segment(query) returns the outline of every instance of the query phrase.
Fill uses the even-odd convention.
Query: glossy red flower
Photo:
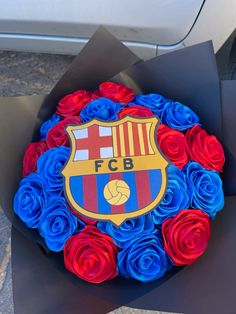
[[[70,206],[71,205],[67,203],[68,208],[73,214],[74,215],[84,222],[87,225],[96,225],[97,223],[97,221],[93,219],[88,218],[80,214]]]
[[[181,170],[187,164],[189,159],[186,144],[185,135],[181,132],[173,129],[163,124],[160,124],[158,128],[157,135],[157,139],[159,146],[166,157],[176,166]]]
[[[101,97],[105,97],[110,99],[114,101],[115,102],[120,102],[126,104],[131,101],[132,101],[135,95],[134,96],[134,92],[131,88],[127,88],[124,84],[119,84],[111,82],[105,82],[100,84],[99,89],[101,96]]]
[[[198,209],[188,209],[184,210],[181,210],[175,217],[167,219],[162,225],[162,232],[164,243],[164,248],[166,252],[170,257],[176,266],[188,265],[193,263],[203,254],[207,247],[208,242],[210,237],[210,225],[211,221],[208,215],[202,211]]]
[[[94,90],[96,91],[92,92],[92,96],[91,94],[92,99],[90,100],[94,100],[99,98],[102,97],[99,90]]]
[[[221,144],[218,140],[215,135],[210,135],[203,129],[200,126],[196,125],[187,131],[186,136],[187,146],[188,150],[191,160],[195,161],[202,165],[205,168],[209,170],[213,170],[217,171],[222,172],[225,159],[223,148]]]
[[[23,176],[27,176],[29,173],[34,172],[37,170],[37,161],[40,156],[47,150],[47,145],[45,141],[43,140],[39,142],[35,142],[28,144],[26,149],[23,161]]]
[[[91,219],[79,214],[76,214],[73,212],[75,215],[87,225],[95,225],[97,224],[97,220]]]
[[[112,279],[118,275],[116,267],[118,247],[114,243],[111,237],[107,235],[100,232],[98,228],[94,226],[86,226],[81,232],[75,235],[70,237],[67,241],[64,248],[64,260],[65,266],[68,270],[76,275],[80,278],[86,281],[93,283],[100,283],[104,281]]]
[[[65,129],[68,125],[79,124],[82,122],[81,118],[77,116],[71,116],[73,117],[68,117],[61,121],[56,125],[48,131],[46,139],[47,144],[48,148],[50,148],[62,146],[69,146],[69,139]]]
[[[118,117],[121,118],[126,115],[130,115],[140,117],[148,117],[153,116],[153,113],[149,108],[142,106],[134,104],[124,108],[119,112]]]
[[[93,99],[92,93],[89,92],[85,90],[79,90],[75,92],[67,95],[59,101],[56,112],[59,116],[64,117],[76,116],[79,115],[83,107],[84,107]]]

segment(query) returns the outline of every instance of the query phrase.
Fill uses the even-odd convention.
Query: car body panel
[[[0,0],[0,33],[13,34],[44,35],[65,37],[90,38],[98,26],[102,24],[110,31],[121,40],[153,44],[172,45],[182,40],[190,30],[200,10],[203,0],[145,0],[114,1],[108,0],[71,0],[67,2],[64,0],[57,0],[51,1],[43,0],[39,1],[35,0]]]
[[[197,19],[188,35],[180,42],[174,45],[158,45],[158,49],[157,54],[159,55],[182,48],[203,42],[211,40],[213,44],[214,51],[217,52],[223,45],[235,30],[236,28],[236,0],[206,0]]]
[[[30,0],[0,0],[0,50],[10,50],[66,54],[77,54],[85,45],[98,26],[102,24],[141,58],[146,60],[158,55],[211,39],[216,52],[221,47],[236,27],[236,0],[149,0],[112,1],[108,0],[71,0],[67,2],[64,0],[42,1]]]
[[[0,34],[0,50],[19,51],[23,51],[39,53],[52,53],[56,54],[77,55],[82,49],[88,41],[89,39],[70,37],[57,36],[37,35],[15,34]],[[135,42],[123,41],[124,44],[129,48],[138,56],[142,59],[146,60],[156,56],[157,52],[157,45]]]

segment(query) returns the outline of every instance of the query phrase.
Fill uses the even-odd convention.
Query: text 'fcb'
[[[118,160],[116,159],[107,159],[101,160],[103,159],[95,160],[95,172],[103,171],[104,169],[108,169],[111,171],[122,171],[131,170],[134,166],[132,158],[123,158],[122,163],[118,162]]]

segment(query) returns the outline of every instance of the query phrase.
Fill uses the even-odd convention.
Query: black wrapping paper
[[[46,253],[44,242],[37,232],[28,228],[13,214],[12,207],[13,197],[21,177],[23,153],[27,144],[37,137],[39,124],[54,112],[58,100],[68,93],[80,88],[94,89],[102,82],[112,77],[114,81],[123,82],[137,91],[146,93],[155,92],[182,102],[194,110],[199,116],[205,129],[219,137],[226,147],[226,171],[224,175],[225,192],[232,195],[236,194],[235,179],[236,168],[235,163],[235,144],[232,136],[235,132],[235,124],[233,120],[236,115],[232,97],[235,99],[235,83],[219,82],[212,45],[208,42],[187,48],[143,62],[104,29],[100,27],[89,43],[75,60],[48,96],[29,96],[13,98],[0,98],[0,141],[1,145],[0,164],[0,203],[13,225],[12,239],[13,285],[15,313],[76,313],[80,312],[105,313],[119,306],[128,304],[135,307],[151,309],[193,313],[217,311],[224,307],[231,310],[233,306],[233,298],[231,292],[235,287],[235,276],[231,275],[236,258],[232,248],[236,244],[233,229],[235,197],[227,197],[224,211],[218,215],[212,229],[213,236],[210,242],[209,249],[204,256],[191,267],[174,269],[156,282],[144,284],[119,278],[99,285],[93,285],[80,280],[65,270],[61,254]],[[221,286],[223,281],[224,292],[216,288]],[[37,242],[40,246],[36,245],[33,241]]]
[[[178,273],[172,273],[160,280],[149,284],[145,284],[119,279],[100,285],[95,286],[81,281],[70,273],[66,272],[58,256],[54,255],[48,256],[36,245],[13,228],[12,234],[12,258],[13,280],[13,291],[15,310],[15,314],[49,314],[53,313],[62,314],[92,313],[97,314],[107,313],[122,305],[141,309],[165,311],[193,314],[210,314],[235,313],[236,303],[235,299],[236,281],[235,265],[236,261],[236,237],[235,232],[236,210],[236,196],[227,196],[224,211],[219,213],[212,226],[212,236],[206,253],[196,262],[192,265],[181,269]]]
[[[103,27],[99,27],[98,29],[87,44],[71,64],[68,69],[55,86],[42,104],[39,115],[42,120],[50,117],[55,111],[56,106],[59,100],[66,95],[78,89],[94,90],[101,82],[109,80],[110,78],[135,64],[141,61],[137,56]]]
[[[226,163],[225,163],[223,176],[224,190],[225,194],[236,195],[236,142],[235,138],[236,130],[235,122],[236,118],[236,81],[230,80],[232,81],[222,81],[221,84],[222,113],[222,132],[224,148],[226,156]]]
[[[201,44],[196,45],[156,57],[145,62],[140,62],[130,67],[114,78],[115,81],[124,83],[128,86],[135,88],[138,92],[149,93],[153,92],[163,95],[164,97],[174,99],[187,105],[199,115],[201,123],[210,132],[221,138],[222,134],[221,111],[220,86],[216,63],[212,43],[206,42]]]

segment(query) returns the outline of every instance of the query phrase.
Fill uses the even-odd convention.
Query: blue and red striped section
[[[148,170],[118,173],[103,174],[79,176],[74,176],[70,177],[70,188],[72,196],[78,205],[88,211],[100,214],[116,214],[132,212],[136,211],[145,207],[151,203],[156,198],[160,191],[162,180],[161,170]],[[103,191],[106,184],[110,181],[115,179],[124,180],[130,188],[130,196],[126,203],[118,206],[109,204],[104,197]]]

